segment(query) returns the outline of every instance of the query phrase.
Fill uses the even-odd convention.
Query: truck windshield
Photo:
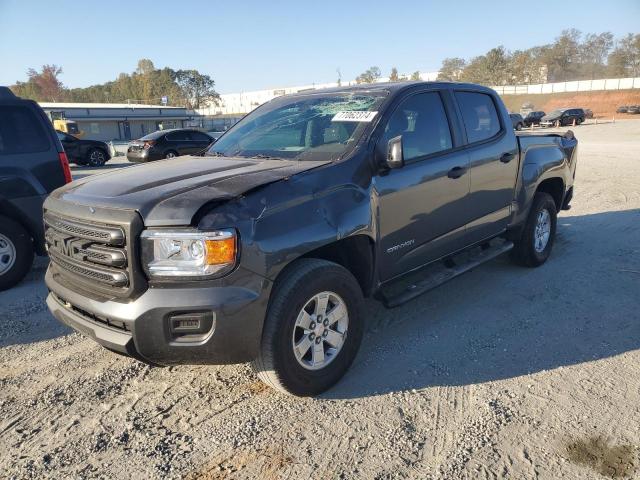
[[[244,118],[212,146],[206,154],[214,156],[272,158],[301,160],[337,160],[355,145],[365,129],[377,116],[379,107],[386,96],[386,92],[373,92],[316,94],[278,98],[258,108]]]

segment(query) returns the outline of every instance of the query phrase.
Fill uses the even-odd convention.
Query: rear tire
[[[8,217],[0,216],[0,291],[8,289],[20,282],[28,272],[33,262],[34,254],[33,243],[30,235],[21,225]]]
[[[363,296],[359,284],[350,272],[338,264],[318,259],[301,259],[291,266],[275,284],[263,330],[260,353],[252,365],[258,376],[266,384],[284,393],[300,396],[314,396],[327,390],[341,378],[354,360],[360,345],[363,333]]]
[[[165,153],[165,159],[174,158],[178,156],[178,153],[174,151],[169,151]]]
[[[533,203],[523,230],[519,239],[514,242],[514,247],[511,253],[512,259],[518,264],[529,267],[537,267],[546,262],[550,255],[553,245],[555,237],[557,221],[557,211],[555,203],[553,199],[548,193],[539,192],[534,195]]]

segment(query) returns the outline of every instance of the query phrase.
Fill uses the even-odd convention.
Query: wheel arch
[[[341,265],[351,273],[356,279],[362,290],[364,296],[367,297],[372,294],[374,283],[374,243],[370,236],[362,234],[358,234],[346,238],[340,239],[310,251],[298,258],[313,258],[326,260]]]
[[[0,215],[8,218],[19,224],[27,231],[31,238],[35,252],[39,255],[44,255],[46,252],[43,245],[37,240],[41,237],[29,222],[24,222],[25,215],[21,213],[19,209],[6,199],[0,196]]]
[[[565,191],[565,187],[563,179],[560,177],[552,177],[546,179],[542,181],[538,184],[535,193],[541,192],[548,193],[553,199],[556,206],[558,212],[562,209],[563,202]]]

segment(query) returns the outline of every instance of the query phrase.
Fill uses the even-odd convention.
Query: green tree
[[[616,76],[630,76],[635,77],[640,76],[640,34],[632,34],[630,33],[618,41],[615,47],[608,58],[608,70],[611,75]]]
[[[419,81],[421,80],[420,73],[419,71],[416,71],[412,73],[410,77],[410,80],[415,81]]]
[[[175,79],[177,84],[180,88],[189,108],[199,108],[207,103],[213,102],[217,102],[219,96],[215,89],[215,82],[207,75],[201,74],[196,70],[178,70]]]
[[[155,71],[155,67],[153,63],[150,59],[140,59],[137,64],[137,66],[136,73],[142,75],[149,74]]]
[[[373,66],[361,74],[356,78],[356,83],[360,84],[367,83],[375,83],[381,76],[381,72],[378,66]]]
[[[396,67],[392,67],[391,72],[389,77],[389,81],[391,82],[395,82],[399,81],[399,77],[397,68]]]
[[[461,58],[455,57],[453,58],[445,58],[443,61],[438,75],[437,80],[450,81],[459,81],[467,62]]]
[[[599,34],[587,34],[583,42],[580,46],[581,78],[591,79],[595,78],[599,78],[605,75],[606,71],[606,61],[614,43],[614,38],[612,33],[608,32],[604,32]]]
[[[484,55],[473,58],[467,65],[460,76],[460,80],[491,86],[504,85],[508,83],[509,77],[509,53],[501,46],[492,49]]]
[[[572,29],[562,31],[560,36],[556,38],[554,43],[543,49],[542,54],[542,60],[547,65],[548,71],[548,80],[552,82],[558,82],[572,80],[576,79],[580,72],[581,53],[580,44],[582,33],[578,30]]]

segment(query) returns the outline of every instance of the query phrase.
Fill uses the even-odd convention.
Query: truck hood
[[[189,225],[195,213],[206,203],[234,198],[250,190],[329,163],[329,161],[297,161],[228,157],[184,156],[128,167],[88,177],[71,183],[55,191],[52,196],[70,203],[91,206],[134,210],[138,211],[147,226]]]

